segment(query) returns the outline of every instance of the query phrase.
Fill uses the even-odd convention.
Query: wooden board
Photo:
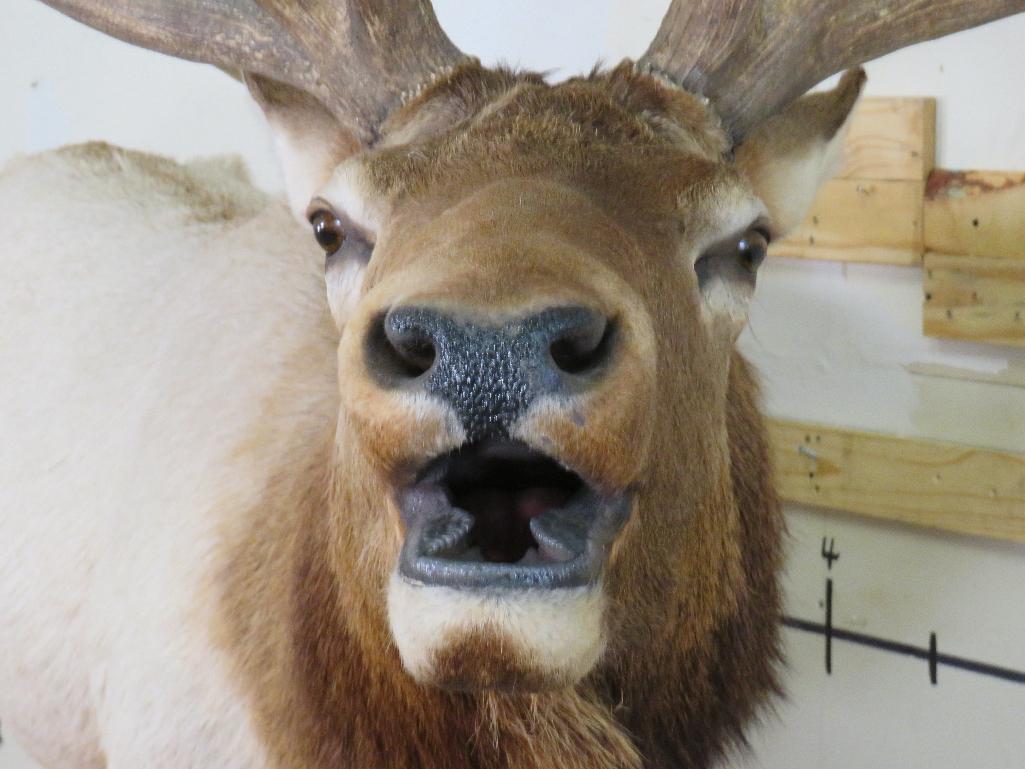
[[[962,172],[936,170],[931,175],[927,186],[924,207],[924,242],[926,250],[939,253],[1001,257],[1025,260],[1025,172],[970,171]]]
[[[909,265],[920,265],[923,248],[922,231],[922,210],[924,186],[921,181],[835,179],[826,183],[813,203],[808,218],[794,234],[771,245],[770,255],[804,258]]]
[[[924,257],[924,276],[923,333],[927,336],[1025,346],[1025,259],[1018,259],[970,256],[955,256],[929,253]]]
[[[935,100],[931,98],[865,98],[860,101],[853,116],[844,146],[845,164],[837,178],[889,180],[925,180],[933,169],[935,153]]]
[[[951,444],[840,429],[805,423],[769,420],[769,428],[780,494],[787,501],[967,534],[1025,543],[1025,455]]]
[[[904,366],[905,370],[914,376],[1002,385],[1021,388],[1025,388],[1025,362],[1018,362],[1010,361],[1007,366],[998,371],[988,371],[936,363],[909,363]]]

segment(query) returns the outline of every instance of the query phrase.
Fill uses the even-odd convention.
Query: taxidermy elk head
[[[845,2],[830,0],[674,0],[653,42],[641,59],[552,86],[536,74],[487,69],[455,48],[440,28],[427,0],[47,0],[65,13],[133,43],[241,72],[274,131],[293,208],[309,221],[326,257],[327,298],[338,332],[339,417],[333,446],[328,499],[299,557],[301,620],[291,644],[302,653],[301,674],[323,685],[293,709],[317,711],[325,741],[345,732],[345,749],[369,766],[388,765],[390,729],[426,730],[435,708],[458,720],[474,697],[571,692],[580,719],[616,723],[615,730],[582,726],[565,740],[564,766],[638,765],[637,749],[651,766],[704,765],[774,685],[781,527],[750,375],[735,350],[768,243],[800,222],[820,182],[831,174],[844,127],[865,78],[858,68],[845,73],[835,90],[798,98],[822,78],[890,50],[1009,14],[1009,2]],[[357,728],[323,715],[376,697]],[[451,754],[449,767],[465,763],[466,738],[422,751]]]

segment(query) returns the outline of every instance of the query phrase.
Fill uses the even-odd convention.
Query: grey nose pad
[[[612,352],[614,326],[601,314],[583,307],[556,307],[497,326],[467,321],[426,307],[395,307],[374,324],[367,339],[367,364],[381,386],[424,392],[445,401],[457,413],[469,440],[508,436],[510,428],[539,396],[579,393],[600,380]]]

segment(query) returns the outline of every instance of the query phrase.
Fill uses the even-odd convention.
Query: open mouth
[[[600,573],[609,548],[630,513],[628,494],[602,494],[560,463],[518,441],[486,439],[430,461],[413,485],[399,492],[399,504],[406,527],[406,538],[398,567],[403,577],[425,584],[465,588],[500,587],[570,587],[594,581]]]

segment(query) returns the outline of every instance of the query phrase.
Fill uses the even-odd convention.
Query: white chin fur
[[[585,676],[599,660],[604,648],[604,594],[600,584],[575,588],[475,591],[415,584],[393,572],[388,589],[388,611],[390,628],[405,668],[419,683],[434,683],[436,678],[433,667],[436,654],[468,634],[485,628],[499,632],[515,646],[509,652],[535,664],[538,672],[571,685]]]

